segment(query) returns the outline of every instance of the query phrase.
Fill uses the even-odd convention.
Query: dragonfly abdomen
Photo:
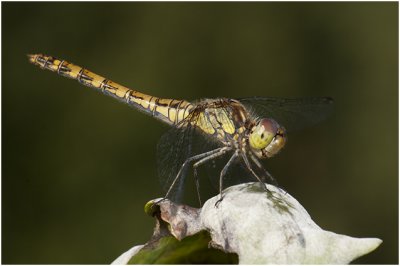
[[[28,55],[30,62],[43,68],[55,72],[60,75],[76,80],[86,86],[94,88],[101,91],[102,93],[113,97],[141,111],[165,122],[169,124],[176,124],[183,120],[188,114],[193,105],[184,100],[165,99],[148,95],[142,93],[128,88],[112,81],[86,69],[66,61],[58,59],[54,57],[40,54],[35,54],[33,55]]]

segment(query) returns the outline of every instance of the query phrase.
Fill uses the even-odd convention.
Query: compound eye
[[[249,137],[250,144],[252,148],[257,149],[262,149],[266,147],[272,140],[276,134],[278,130],[279,126],[274,120],[265,118],[261,119],[253,129]]]
[[[268,132],[267,133],[272,135],[275,136],[278,130],[279,126],[276,121],[275,121],[272,119],[264,118],[259,121],[258,126],[262,128],[263,126],[264,131]],[[263,133],[262,135],[264,135]],[[262,137],[263,139],[263,136]]]

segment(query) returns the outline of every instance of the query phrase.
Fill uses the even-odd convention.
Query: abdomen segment
[[[92,72],[86,69],[63,60],[58,59],[54,57],[40,54],[35,54],[33,55],[28,55],[30,62],[41,67],[41,68],[56,72],[60,75],[77,80],[84,85],[100,90],[104,94],[109,95],[141,111],[159,119],[169,124],[177,124],[185,118],[193,107],[192,104],[184,100],[165,99],[152,96],[130,89]]]

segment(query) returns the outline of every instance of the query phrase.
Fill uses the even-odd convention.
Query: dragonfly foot
[[[285,195],[289,194],[288,193],[286,190],[281,187],[277,186],[279,187],[277,187],[279,191],[280,192]]]
[[[269,192],[269,189],[268,189],[266,184],[263,182],[259,182],[259,183],[264,191]]]
[[[165,197],[164,197],[160,199],[155,202],[154,201],[154,205],[157,205],[166,200],[169,200]]]
[[[223,196],[221,196],[219,200],[215,203],[215,207],[218,208],[219,204],[222,202],[223,198]]]

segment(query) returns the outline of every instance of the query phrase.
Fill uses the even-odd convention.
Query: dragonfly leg
[[[195,180],[198,197],[200,205],[201,206],[202,204],[200,196],[199,183],[198,177],[197,174],[197,168],[201,165],[205,163],[210,160],[214,159],[223,155],[232,148],[228,147],[223,147],[221,150],[215,153],[201,159],[194,164],[193,165],[194,176]]]
[[[232,164],[234,161],[238,156],[238,151],[236,151],[231,157],[227,163],[222,170],[220,174],[220,178],[219,182],[220,188],[220,199],[215,203],[215,207],[218,207],[219,203],[223,200],[223,196],[222,192],[223,188],[223,179],[228,169]]]
[[[247,168],[253,175],[263,186],[266,191],[268,191],[267,187],[261,178],[256,174],[252,168],[250,163],[245,153],[241,153],[241,157],[242,157],[245,163]]]
[[[199,181],[197,173],[197,169],[194,167],[193,166],[193,171],[195,182],[197,194],[199,202],[199,205],[201,208],[202,204],[202,203],[200,195]]]
[[[264,168],[260,162],[254,155],[250,153],[250,157],[251,159],[257,166],[260,170],[264,171],[265,175],[268,177],[272,184],[276,186],[277,188],[278,186],[278,184],[275,178]]]
[[[222,148],[218,148],[211,151],[196,155],[186,159],[184,163],[182,165],[176,176],[168,190],[164,198],[168,198],[172,190],[180,176],[183,170],[187,165],[189,163],[193,161],[195,161],[211,155],[216,153],[223,149],[226,149],[226,147],[220,147]]]
[[[269,178],[272,184],[282,192],[286,194],[287,192],[281,187],[279,185],[275,178],[265,169],[256,157],[252,154],[250,154],[250,157],[255,164],[262,170],[265,172],[265,173]]]

